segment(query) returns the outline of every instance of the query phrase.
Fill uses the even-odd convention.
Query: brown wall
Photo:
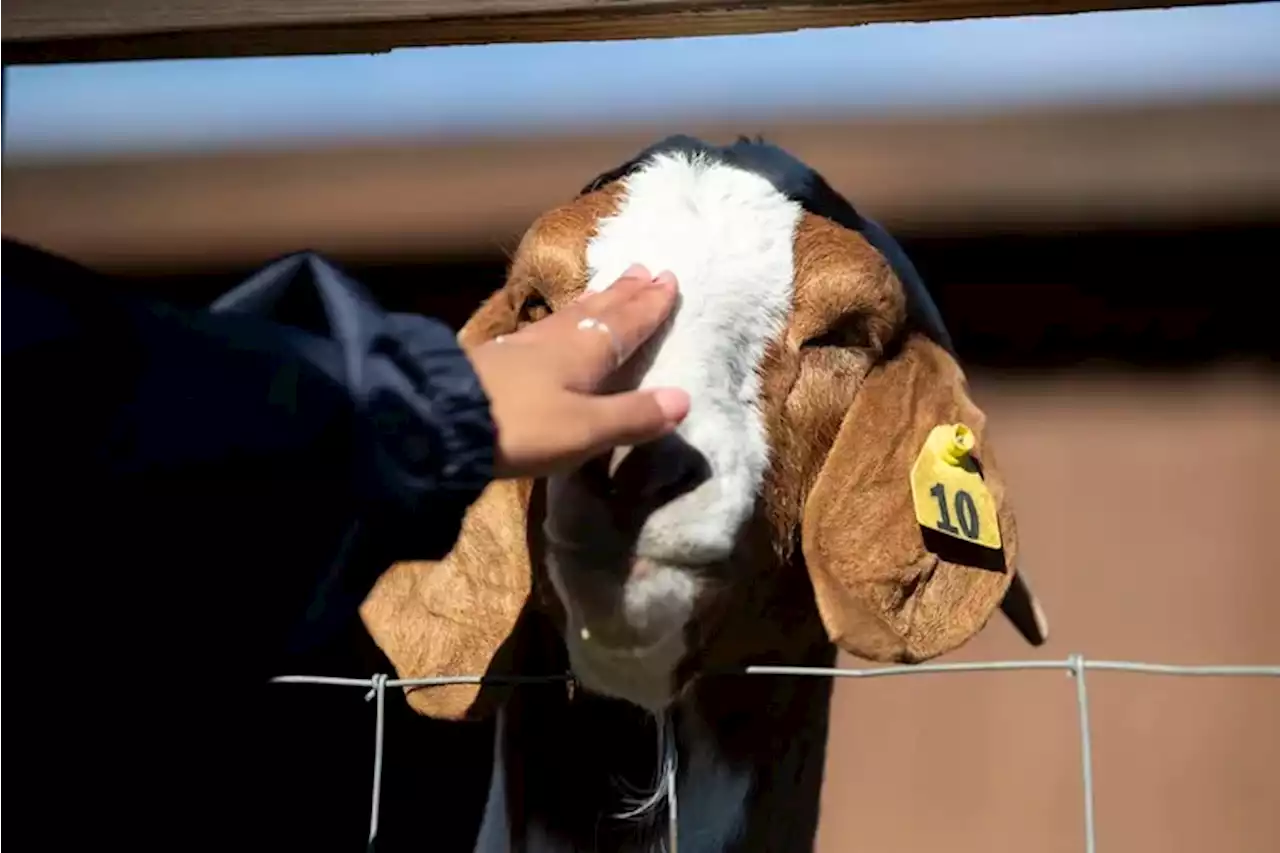
[[[1047,647],[1031,651],[999,617],[974,642],[947,660],[1088,657],[1191,664],[1280,663],[1280,628],[1273,613],[1280,599],[1280,566],[1271,539],[1280,471],[1273,438],[1280,435],[1280,381],[1218,372],[1199,378],[1043,378],[1023,382],[976,381],[975,394],[989,414],[1018,510],[1025,566],[1047,608],[1052,634]],[[1067,673],[1043,672],[920,675],[841,683],[837,686],[819,850],[823,853],[858,850],[881,853],[1039,851],[1054,853],[1084,849],[1079,738],[1073,684]],[[1096,672],[1089,675],[1099,851],[1280,851],[1280,679],[1197,679]]]
[[[366,140],[294,147],[124,156],[85,160],[4,159],[5,232],[107,269],[164,271],[197,270],[225,262],[254,264],[301,247],[370,260],[511,251],[535,216],[572,198],[581,186],[672,132],[691,133],[722,144],[741,134],[762,134],[811,165],[861,210],[897,233],[921,230],[959,234],[994,230],[1016,232],[1139,225],[1177,225],[1277,220],[1280,210],[1280,98],[1270,94],[1258,98],[1064,107],[1042,106],[974,114],[961,112],[796,121],[766,118],[721,122],[671,120],[638,126],[550,135]]]

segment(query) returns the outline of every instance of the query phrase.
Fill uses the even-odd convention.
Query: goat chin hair
[[[657,820],[660,807],[666,802],[670,812],[674,814],[675,802],[673,797],[678,758],[676,738],[676,726],[669,712],[653,717],[656,733],[656,762],[654,775],[648,787],[648,792],[641,790],[622,777],[616,775],[613,780],[626,810],[613,814],[614,819],[652,822]]]

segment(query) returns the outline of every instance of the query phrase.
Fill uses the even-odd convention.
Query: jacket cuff
[[[468,359],[459,346],[454,343],[436,353],[431,363],[434,394],[431,404],[439,415],[441,426],[441,462],[436,473],[438,488],[465,496],[468,504],[492,481],[494,475],[497,437],[488,398]]]
[[[493,479],[497,436],[487,396],[467,357],[446,325],[417,316],[391,315],[388,331],[374,346],[369,391],[363,408],[374,430],[374,470],[386,490],[379,501],[384,503],[375,516],[396,528],[387,532],[403,559],[440,559],[453,548],[467,509]]]

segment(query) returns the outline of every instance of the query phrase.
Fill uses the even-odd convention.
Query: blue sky
[[[1029,103],[1094,102],[1280,91],[1280,2],[1085,15],[885,25],[742,37],[408,49],[377,55],[156,62],[11,68],[6,95],[5,158],[288,143],[300,138],[531,132],[652,120],[849,115],[930,109],[988,109]]]

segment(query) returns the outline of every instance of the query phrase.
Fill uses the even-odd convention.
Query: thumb
[[[618,446],[639,444],[655,440],[672,431],[688,414],[691,402],[688,394],[683,390],[672,388],[659,388],[608,395],[586,397],[584,409],[584,419],[591,430],[593,453],[600,453]]]

